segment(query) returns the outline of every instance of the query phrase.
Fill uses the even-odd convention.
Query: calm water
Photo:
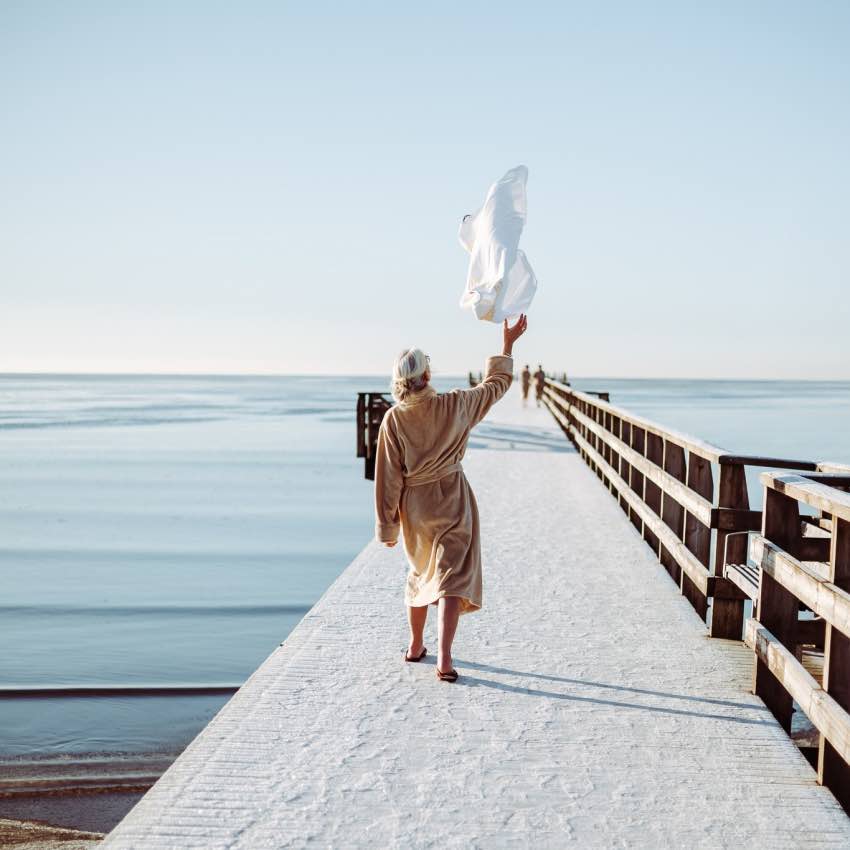
[[[372,534],[371,489],[354,454],[353,406],[356,390],[384,388],[385,379],[343,378],[100,377],[4,376],[0,386],[0,686],[239,684],[276,647]],[[578,388],[610,390],[614,403],[736,451],[850,462],[850,383],[576,380]],[[0,756],[66,753],[175,751],[186,744],[227,698],[196,696],[0,699]],[[441,379],[440,388],[461,384],[460,379]]]

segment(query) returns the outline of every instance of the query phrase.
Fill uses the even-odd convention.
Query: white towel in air
[[[537,288],[537,280],[525,255],[517,246],[527,217],[526,184],[529,170],[521,164],[507,172],[502,179],[491,186],[481,209],[474,214],[464,217],[459,230],[459,240],[470,256],[466,287],[460,305],[464,308],[471,307],[478,319],[500,323],[506,318],[513,318],[527,311]]]

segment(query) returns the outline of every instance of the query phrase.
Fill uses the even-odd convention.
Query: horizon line
[[[129,371],[103,372],[80,371],[0,371],[0,378],[57,377],[61,378],[86,377],[96,378],[145,377],[178,378],[353,378],[390,378],[389,373],[358,372],[354,373],[332,372],[144,372]],[[807,378],[706,376],[702,377],[659,375],[637,376],[595,375],[567,375],[570,380],[644,381],[649,380],[668,381],[789,382],[812,383],[850,383],[850,376],[842,378]],[[468,372],[442,372],[433,374],[435,378],[467,378]],[[554,370],[546,375],[564,374],[564,370]]]

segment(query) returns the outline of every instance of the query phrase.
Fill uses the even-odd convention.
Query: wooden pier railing
[[[547,378],[543,400],[562,430],[613,496],[700,616],[708,622],[710,636],[745,641],[754,651],[754,690],[789,733],[795,702],[820,735],[817,754],[806,754],[817,768],[819,781],[828,786],[850,813],[850,466],[795,459],[738,455],[653,422],[611,404],[606,392],[580,392],[565,384]],[[375,445],[381,420],[392,401],[383,393],[359,393],[357,407],[357,455],[366,459],[366,478],[373,478]],[[746,476],[747,466],[798,471],[761,473],[765,494],[762,511],[750,508]],[[752,603],[753,617],[744,624],[745,605]]]
[[[356,416],[357,421],[356,456],[365,459],[365,477],[369,480],[374,480],[375,459],[375,448],[381,422],[386,412],[391,406],[392,402],[385,393],[377,392],[358,392]]]
[[[760,530],[762,513],[750,509],[745,472],[747,466],[816,470],[817,463],[792,459],[737,455],[618,408],[596,394],[580,392],[567,385],[547,379],[543,400],[565,433],[613,495],[701,617],[708,620],[711,636],[741,639],[743,632],[745,594],[723,575],[724,551],[741,561],[746,550],[746,539],[736,535],[727,540],[727,536],[736,532]],[[715,468],[719,479],[715,486]]]
[[[724,573],[754,600],[753,617],[747,622],[746,641],[755,651],[754,691],[790,733],[794,702],[820,734],[816,762],[819,782],[827,785],[846,810],[850,811],[850,589],[850,470],[842,474],[832,471],[804,475],[770,472],[761,474],[765,495],[761,533],[750,537],[749,556],[752,564],[727,562]],[[813,517],[800,509],[817,511]],[[823,464],[824,468],[837,469],[837,465]]]
[[[733,454],[615,407],[595,393],[583,393],[548,379],[543,399],[564,432],[612,494],[702,618],[707,619],[712,637],[741,639],[745,602],[753,602],[753,617],[746,622],[745,640],[754,651],[754,689],[789,733],[795,702],[819,734],[818,752],[813,759],[819,778],[850,813],[850,467],[841,464]],[[765,495],[762,511],[750,510],[745,471],[747,466],[801,470],[796,473],[762,472]]]

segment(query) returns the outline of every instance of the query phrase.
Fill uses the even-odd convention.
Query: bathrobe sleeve
[[[513,377],[513,358],[501,355],[488,358],[486,363],[484,380],[476,387],[461,391],[468,423],[468,427],[472,427],[482,420],[492,405],[504,395],[512,383]]]
[[[383,419],[379,432],[376,451],[375,480],[375,508],[376,516],[375,537],[380,542],[394,542],[399,538],[400,526],[399,505],[403,483],[402,456],[398,439],[391,425],[391,417],[389,413]]]

